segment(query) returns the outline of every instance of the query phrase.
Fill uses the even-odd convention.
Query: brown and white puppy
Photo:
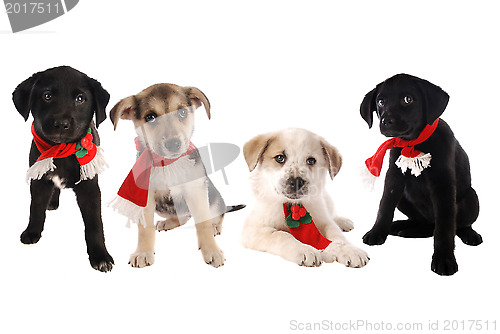
[[[223,266],[225,260],[223,252],[216,243],[214,236],[220,234],[224,213],[242,208],[242,206],[226,207],[222,197],[208,177],[199,153],[197,149],[187,155],[181,156],[188,150],[194,129],[194,111],[203,104],[210,119],[210,104],[206,96],[196,87],[182,87],[172,84],[157,84],[147,88],[139,93],[121,100],[113,108],[110,113],[110,117],[116,129],[119,118],[133,121],[141,145],[162,157],[169,159],[179,159],[170,165],[163,167],[152,167],[147,206],[144,210],[144,222],[138,223],[138,245],[136,251],[130,256],[130,264],[134,267],[144,267],[154,263],[155,230],[169,230],[184,224],[193,216],[195,222],[199,246],[205,262],[215,267]],[[154,212],[166,219],[154,225]]]
[[[325,190],[326,173],[333,179],[342,166],[342,158],[337,149],[321,137],[307,130],[292,128],[280,131],[258,135],[246,143],[243,149],[245,158],[251,173],[250,177],[256,201],[255,206],[245,222],[242,233],[242,242],[245,247],[278,255],[287,260],[305,266],[318,266],[325,262],[337,261],[351,267],[363,267],[370,260],[365,252],[350,244],[343,235],[342,230],[347,231],[353,229],[353,224],[349,219],[338,216],[335,211],[332,199]],[[285,221],[283,203],[300,204],[308,210],[321,234],[332,242],[323,252],[313,247],[299,241],[292,236]]]

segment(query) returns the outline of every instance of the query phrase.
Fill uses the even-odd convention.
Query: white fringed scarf
[[[92,142],[93,138],[89,127],[87,135],[78,142],[74,143],[64,143],[52,145],[43,140],[35,131],[33,124],[31,130],[35,145],[41,153],[37,160],[28,170],[26,176],[26,181],[29,182],[33,179],[37,180],[42,178],[47,172],[56,170],[53,158],[64,158],[74,154],[80,166],[80,181],[83,180],[93,179],[96,175],[104,171],[108,166],[102,154],[102,149],[98,147]]]

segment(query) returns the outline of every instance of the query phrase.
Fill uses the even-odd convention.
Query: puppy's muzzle
[[[55,117],[48,120],[41,125],[41,133],[43,133],[46,138],[55,143],[71,142],[77,140],[79,133],[74,132],[79,130],[75,125],[73,119],[70,117]]]
[[[385,126],[391,126],[393,124],[394,120],[392,117],[383,117],[381,120],[382,125]]]
[[[289,190],[292,192],[296,192],[300,190],[304,186],[305,182],[302,178],[298,177],[290,177],[287,181],[287,190]]]
[[[380,130],[382,134],[388,137],[398,137],[406,134],[410,130],[407,124],[399,119],[390,115],[382,116],[380,120]]]
[[[307,189],[306,182],[303,178],[299,177],[292,177],[294,176],[290,177],[285,181],[283,194],[287,197],[291,199],[297,199],[303,196],[307,193]]]
[[[68,131],[70,128],[71,123],[69,119],[58,119],[54,121],[54,128],[58,131]]]
[[[179,153],[179,151],[181,148],[182,144],[180,140],[176,138],[174,138],[165,141],[164,145],[167,151],[172,153],[174,154]]]

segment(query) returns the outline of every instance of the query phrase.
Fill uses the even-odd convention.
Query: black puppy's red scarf
[[[373,156],[365,161],[366,166],[372,175],[378,177],[380,174],[382,168],[383,160],[387,150],[394,147],[402,147],[401,155],[396,162],[396,165],[405,173],[407,169],[410,169],[412,174],[418,177],[424,169],[430,166],[431,154],[429,153],[425,154],[420,151],[415,149],[415,145],[421,144],[429,138],[433,134],[437,127],[439,120],[438,118],[432,125],[427,125],[417,138],[413,140],[406,140],[399,138],[391,138],[384,142]]]
[[[56,167],[52,159],[65,158],[74,154],[80,166],[80,180],[85,180],[94,178],[97,174],[101,173],[107,166],[107,165],[98,147],[92,142],[93,138],[89,127],[87,134],[79,142],[69,143],[64,143],[52,145],[43,140],[36,132],[33,124],[31,130],[34,142],[41,154],[33,165],[28,169],[26,178],[28,183],[32,179],[38,180],[49,171],[54,171]]]

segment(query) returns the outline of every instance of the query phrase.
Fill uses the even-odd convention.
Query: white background
[[[177,333],[198,332],[279,333],[296,332],[290,322],[308,323],[331,321],[341,324],[359,320],[380,324],[423,323],[424,333],[431,321],[459,320],[469,326],[468,320],[493,321],[500,327],[497,259],[498,255],[498,159],[499,87],[498,8],[495,1],[249,1],[93,1],[81,1],[74,9],[58,19],[24,32],[12,35],[6,14],[0,14],[0,107],[2,111],[2,176],[0,240],[2,263],[0,271],[0,331],[4,333]],[[256,134],[291,126],[303,127],[322,135],[344,155],[344,167],[329,187],[340,213],[354,220],[356,227],[346,237],[369,252],[372,261],[363,269],[349,269],[337,263],[306,269],[269,254],[244,249],[239,242],[240,230],[249,209],[226,215],[223,234],[216,239],[228,259],[223,267],[215,269],[202,262],[192,221],[180,229],[157,235],[156,264],[144,269],[131,268],[126,261],[136,245],[136,227],[126,229],[124,218],[103,205],[103,216],[107,247],[116,264],[111,274],[94,271],[88,264],[81,217],[71,189],[62,192],[60,209],[48,213],[43,237],[37,245],[27,246],[18,241],[29,220],[29,187],[24,181],[30,143],[30,120],[25,123],[11,102],[11,93],[17,85],[33,73],[60,65],[70,65],[99,80],[111,95],[108,112],[116,102],[155,83],[166,82],[201,88],[212,104],[212,121],[198,111],[194,143],[200,147],[212,142],[229,142],[241,146]],[[452,96],[443,117],[448,122],[470,157],[473,185],[480,197],[481,213],[475,227],[485,240],[478,248],[464,245],[457,237],[456,250],[459,272],[451,277],[441,277],[431,272],[432,239],[388,239],[384,246],[363,246],[361,238],[374,222],[382,189],[382,179],[371,194],[360,184],[358,169],[384,139],[374,127],[370,131],[359,115],[359,106],[364,95],[383,79],[402,72],[422,77],[442,87]],[[110,168],[99,178],[104,202],[111,200],[134,162],[133,125],[123,121],[114,132],[109,118],[99,128],[102,143]],[[230,185],[225,185],[220,171],[210,175],[228,204],[251,203],[247,166],[241,154],[226,170]]]

